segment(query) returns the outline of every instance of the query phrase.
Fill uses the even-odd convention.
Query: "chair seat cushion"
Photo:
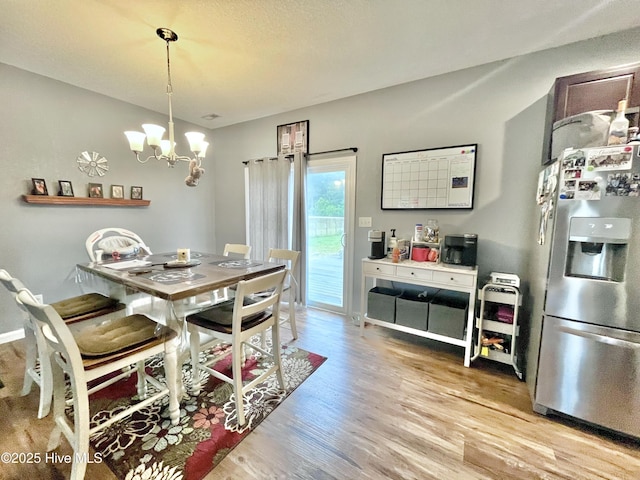
[[[160,325],[144,315],[135,314],[126,317],[110,320],[94,325],[82,329],[74,335],[81,354],[86,357],[98,357],[108,355],[135,347],[157,338],[156,332],[163,330]]]
[[[230,300],[221,303],[213,307],[187,317],[187,322],[206,328],[226,333],[231,333],[234,305],[235,300]],[[242,324],[243,330],[258,324],[270,317],[272,315],[267,312],[260,312],[243,318]],[[245,296],[243,303],[245,305],[256,303],[256,300]]]
[[[78,316],[117,306],[119,303],[117,299],[110,298],[97,293],[89,293],[50,304],[64,320]]]

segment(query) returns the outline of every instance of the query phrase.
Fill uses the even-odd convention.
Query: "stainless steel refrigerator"
[[[531,273],[532,316],[527,368],[527,378],[534,402],[534,410],[543,414],[558,412],[631,436],[640,437],[640,300],[640,151],[637,146],[623,146],[566,150],[559,160],[540,174],[537,196],[540,220]]]

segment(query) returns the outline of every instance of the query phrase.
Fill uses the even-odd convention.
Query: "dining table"
[[[230,298],[229,290],[239,282],[275,272],[286,268],[286,264],[253,259],[247,259],[202,252],[191,252],[189,261],[179,261],[177,252],[170,252],[115,259],[108,256],[99,261],[78,264],[76,270],[76,281],[86,290],[97,291],[117,298],[128,306],[130,312],[143,313],[159,323],[178,331],[178,367],[188,358],[189,348],[185,319],[189,315],[213,306]],[[179,390],[183,394],[182,376],[178,374]]]
[[[110,259],[106,258],[101,261],[77,264],[77,268],[92,275],[102,278],[133,291],[143,293],[172,302],[195,297],[235,285],[240,281],[275,272],[285,268],[285,264],[251,259],[236,258],[215,254],[199,252],[191,252],[189,261],[177,261],[177,253],[164,253],[138,256],[131,258]]]

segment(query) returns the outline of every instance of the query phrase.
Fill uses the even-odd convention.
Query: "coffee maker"
[[[385,258],[386,254],[385,249],[385,232],[378,230],[370,230],[368,233],[368,241],[371,242],[371,253],[368,259],[380,259]]]
[[[475,267],[477,263],[477,234],[459,234],[455,235],[446,235],[444,239],[442,262],[449,265],[466,267],[471,268]]]

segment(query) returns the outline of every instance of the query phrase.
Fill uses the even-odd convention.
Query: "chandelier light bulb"
[[[143,124],[142,127],[144,129],[147,139],[147,144],[152,147],[160,147],[163,135],[166,129],[163,127],[153,124]]]
[[[186,136],[190,146],[190,150],[195,153],[201,152],[202,147],[202,143],[204,140],[205,135],[201,133],[197,132],[189,132],[185,133],[185,137]]]
[[[168,140],[162,140],[160,146],[162,154],[162,156],[169,156],[171,151],[171,142]],[[175,141],[173,145],[174,147],[175,150]]]
[[[146,136],[144,133],[136,131],[124,131],[125,134],[129,142],[130,149],[137,154],[141,153],[143,151],[145,138]]]
[[[200,158],[204,158],[206,154],[206,151],[209,145],[209,142],[203,141],[201,144],[201,149],[197,156]]]

